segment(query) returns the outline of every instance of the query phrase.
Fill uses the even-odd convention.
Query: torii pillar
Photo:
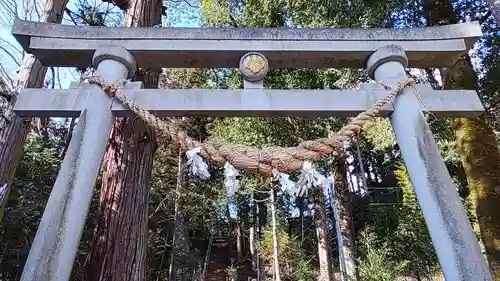
[[[492,278],[460,198],[437,147],[435,140],[422,112],[416,95],[418,94],[414,88],[407,88],[397,97],[393,103],[394,110],[390,118],[394,132],[420,206],[423,214],[446,280],[452,281],[490,281]],[[408,64],[408,59],[403,48],[396,45],[390,45],[379,48],[369,57],[366,67],[371,78],[385,83],[393,87],[399,82],[408,79],[404,69]]]
[[[21,277],[20,281],[68,281],[70,276],[86,219],[96,180],[114,122],[115,118],[111,110],[112,101],[99,86],[94,85],[86,89],[87,94],[85,108],[81,113],[67,152],[63,161],[56,181],[46,206]],[[136,63],[133,55],[121,47],[104,47],[96,50],[93,57],[93,65],[97,67],[96,75],[102,77],[108,83],[114,83],[133,75]]]

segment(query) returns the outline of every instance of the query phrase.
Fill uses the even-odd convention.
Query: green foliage
[[[19,280],[23,268],[49,196],[56,179],[61,161],[61,153],[65,147],[69,120],[61,120],[54,119],[41,122],[42,126],[33,126],[33,131],[28,134],[20,164],[16,172],[13,188],[8,200],[0,230],[0,247],[3,253],[3,257],[0,261],[0,280]],[[76,258],[72,277],[79,276],[92,240],[92,225],[95,218],[91,213],[87,220],[80,244],[80,250]],[[97,209],[99,194],[96,189],[90,210]],[[81,280],[77,278],[73,280]]]
[[[417,202],[416,195],[413,190],[406,167],[401,163],[400,162],[397,168],[394,172],[396,176],[399,185],[402,189],[403,193],[403,198],[402,202],[404,207],[408,208],[409,207],[416,207]]]
[[[51,190],[51,187],[57,174],[56,170],[59,163],[55,149],[47,146],[47,142],[43,140],[43,136],[31,135],[27,139],[25,149],[15,181],[15,185],[10,195],[8,205],[5,210],[1,229],[3,249],[5,249],[5,255],[0,268],[0,279],[5,280],[13,280],[19,270],[21,270],[27,257],[30,244],[33,239],[45,205]]]
[[[201,0],[201,6],[200,10],[202,22],[207,26],[212,27],[227,27],[230,21],[229,1],[225,0]]]
[[[399,185],[402,189],[403,193],[403,204],[400,211],[399,223],[393,234],[393,238],[386,243],[391,245],[394,257],[411,262],[407,268],[408,273],[415,276],[423,276],[431,274],[438,270],[438,260],[422,213],[418,206],[415,194],[405,167],[401,163],[399,167],[395,172],[397,176]]]
[[[360,242],[363,246],[365,252],[365,256],[362,260],[359,269],[360,276],[362,281],[393,281],[402,275],[404,268],[408,265],[409,261],[405,261],[397,262],[388,254],[384,248],[376,244],[376,234],[367,228],[360,234],[361,238]]]
[[[366,280],[392,280],[392,274],[402,274],[409,276],[421,278],[427,276],[431,276],[439,270],[437,257],[421,211],[418,206],[415,194],[412,187],[405,167],[400,162],[398,167],[394,172],[397,178],[398,184],[401,188],[403,194],[401,204],[391,219],[380,215],[374,222],[372,226],[362,231],[360,238],[364,256],[361,268],[365,273]],[[382,264],[386,264],[377,274],[376,269]]]
[[[295,123],[291,122],[288,118],[275,118],[252,117],[248,118],[233,118],[217,119],[213,124],[213,128],[211,132],[211,140],[218,142],[222,142],[237,143],[260,147],[272,145],[290,146],[298,143],[298,139],[294,129]]]
[[[95,6],[90,4],[86,1],[79,1],[75,4],[76,8],[76,12],[69,12],[71,19],[75,21],[79,24],[93,26],[105,26],[106,22],[105,23],[108,11],[101,6]]]
[[[241,27],[280,27],[284,26],[285,22],[285,13],[283,9],[283,0],[246,0],[243,9],[242,20],[240,23]]]
[[[341,1],[317,0],[312,1],[296,0],[285,0],[286,8],[289,12],[289,14],[294,26],[301,27],[377,27],[382,25],[388,14],[401,6],[402,1],[398,0],[392,1],[390,0],[386,1],[358,0],[347,2]]]
[[[303,259],[299,259],[301,260],[298,260],[293,269],[292,277],[289,279],[292,280],[303,281],[312,280],[316,277],[317,273],[313,266],[311,262]]]
[[[172,252],[172,236],[174,208],[176,197],[176,188],[179,156],[179,148],[170,143],[161,142],[155,154],[154,163],[152,173],[149,206],[149,231],[148,244],[149,250],[148,261],[152,279],[157,280],[168,278],[170,259]],[[227,204],[220,171],[215,169],[211,171],[211,180],[203,181],[189,176],[184,202],[181,207],[185,216],[187,229],[189,236],[191,258],[200,260],[206,250],[208,239],[207,231],[214,226],[217,219],[226,214]],[[210,71],[201,69],[168,69],[160,76],[160,87],[181,89],[192,88],[211,88],[209,81]],[[207,126],[211,121],[207,118],[186,118],[178,123],[188,131],[190,136],[202,141],[207,137]]]
[[[280,270],[283,276],[284,280],[313,280],[317,274],[312,267],[310,262],[301,246],[300,242],[297,237],[292,236],[282,229],[278,228],[277,232],[278,240],[278,253],[280,265]],[[264,228],[263,235],[260,243],[259,252],[262,258],[269,263],[272,263],[273,257],[273,235],[272,230],[269,226]]]
[[[392,148],[396,144],[396,140],[394,135],[392,129],[390,122],[387,118],[378,118],[374,121],[368,122],[363,125],[363,132],[362,134],[363,138],[368,139],[373,145],[373,149],[377,151],[383,151]]]
[[[33,135],[27,138],[25,148],[25,152],[22,159],[21,166],[18,172],[19,177],[17,178],[16,185],[27,186],[39,185],[45,183],[53,181],[60,163],[58,157],[58,148],[50,146],[42,137]],[[43,177],[50,177],[48,178],[42,178]]]
[[[238,276],[238,272],[240,268],[240,267],[234,265],[234,261],[232,258],[231,263],[231,265],[227,267],[225,271],[226,273],[227,278],[231,281],[236,280],[237,276]]]

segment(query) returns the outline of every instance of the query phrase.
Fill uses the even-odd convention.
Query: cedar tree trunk
[[[104,156],[103,175],[100,202],[100,216],[95,234],[95,238],[86,277],[86,281],[145,281],[147,264],[147,219],[148,201],[153,157],[156,147],[156,134],[138,118],[117,118],[108,147]],[[130,27],[145,26],[152,26],[161,23],[161,10],[162,4],[160,0],[130,0],[125,13],[125,25]],[[143,81],[144,88],[157,88],[160,70],[140,69],[136,74],[137,79]]]

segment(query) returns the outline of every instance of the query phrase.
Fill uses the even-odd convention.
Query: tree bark
[[[343,251],[346,270],[345,274],[349,276],[350,280],[356,280],[357,276],[357,269],[355,253],[354,232],[352,226],[353,224],[351,210],[351,195],[347,183],[346,177],[345,160],[343,159],[335,159],[333,163],[333,169],[335,189],[337,193],[338,203],[339,203],[340,231],[342,242],[342,249],[338,249]]]
[[[255,268],[256,263],[255,261],[256,257],[255,244],[255,225],[250,225],[249,230],[249,249],[252,261],[253,268]]]
[[[236,224],[236,231],[237,257],[237,262],[240,263],[243,261],[244,252],[243,231],[244,228],[242,219],[241,208],[238,208],[238,216]]]
[[[271,203],[272,221],[273,243],[273,264],[275,279],[275,281],[281,281],[281,278],[279,262],[279,246],[278,242],[277,225],[276,218],[275,195],[275,191],[274,188],[271,192]]]
[[[187,175],[186,162],[184,153],[180,151],[178,161],[178,168],[175,205],[174,216],[174,226],[172,248],[172,256],[170,266],[169,281],[191,281],[191,264],[189,256],[190,251],[187,236],[187,230],[185,222],[185,211],[184,207],[186,203],[187,189]]]
[[[3,216],[3,211],[12,188],[15,172],[21,157],[25,140],[29,130],[30,118],[20,118],[11,110],[15,102],[15,97],[8,101],[10,109],[0,109],[0,164],[0,186],[7,186],[3,199],[0,203],[0,222]],[[19,83],[16,88],[17,93],[24,88],[41,88],[44,84],[44,79],[48,68],[43,66],[35,56],[30,54],[25,54],[21,67]],[[41,12],[39,21],[44,22],[61,23],[63,16],[64,10],[67,4],[68,0],[47,0]],[[9,94],[15,95],[14,92]]]
[[[144,141],[136,135],[144,136],[151,133],[147,129],[137,130],[140,125],[135,122],[143,122],[139,119],[124,120],[120,119],[115,125],[110,146],[105,155],[105,171],[101,190],[100,211],[100,216],[95,234],[95,238],[86,275],[86,281],[146,281],[147,253],[147,212],[148,194],[147,189],[142,187],[149,187],[152,158],[155,144],[152,140]],[[142,169],[136,169],[137,165]]]
[[[256,229],[258,221],[257,214],[257,204],[254,200],[255,195],[252,192],[251,199],[251,222],[249,225],[249,249],[252,260],[252,264],[253,268],[257,271],[257,264],[258,264],[256,260],[257,258],[256,245],[255,243],[256,239],[255,234],[256,236]]]
[[[255,198],[260,201],[256,203],[258,210],[257,218],[258,220],[258,225],[257,223],[258,229],[257,233],[261,238],[263,227],[268,224],[267,218],[268,216],[268,209],[267,202],[265,201],[261,201],[268,195],[266,195],[262,193],[255,193]]]
[[[474,205],[481,235],[490,269],[495,280],[500,280],[500,225],[500,211],[498,207],[500,203],[500,194],[496,191],[496,187],[500,186],[500,155],[492,128],[488,124],[486,113],[478,118],[459,118],[455,120],[454,125],[457,147],[466,175],[472,201]],[[477,89],[478,85],[477,76],[473,69],[469,56],[465,53],[460,60],[452,67],[445,69],[441,69],[444,89]],[[453,9],[452,1],[429,0],[424,3],[429,26],[458,23],[457,16]]]
[[[267,202],[263,201],[258,202],[254,201],[255,207],[255,237],[256,235],[255,244],[255,252],[256,260],[255,258],[258,280],[265,280],[266,276],[265,263],[263,258],[260,253],[260,249],[261,245],[260,243],[262,236],[262,231],[265,224],[262,218],[267,216],[267,205],[266,207]],[[263,193],[259,192],[255,192],[253,197],[259,200],[264,200]]]
[[[305,233],[304,218],[304,214],[306,205],[305,198],[298,197],[295,202],[299,211],[299,215],[301,235],[300,237],[301,239],[301,245],[304,243],[305,239]]]
[[[147,264],[147,218],[148,202],[153,156],[156,149],[156,135],[154,131],[138,118],[117,118],[113,131],[104,159],[103,183],[101,189],[101,200],[100,217],[96,230],[90,262],[87,268],[86,280],[91,281],[105,280],[110,281],[145,281],[147,276],[146,272]],[[124,24],[130,27],[144,26],[153,26],[161,23],[161,0],[130,0],[125,13]],[[137,78],[143,82],[145,88],[158,88],[158,80],[161,70],[141,69],[136,74]]]
[[[230,210],[230,202],[228,197],[227,199],[226,210],[226,214],[228,221],[227,227],[228,235],[228,244],[232,246],[234,241],[233,224],[231,217]]]
[[[314,216],[316,227],[316,231],[318,243],[318,253],[320,269],[320,273],[318,281],[329,281],[334,280],[333,277],[332,264],[330,256],[330,252],[331,250],[328,236],[327,217],[326,213],[325,208],[324,196],[322,190],[316,190],[314,206]]]

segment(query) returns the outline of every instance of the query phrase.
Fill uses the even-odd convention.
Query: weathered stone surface
[[[492,279],[460,197],[439,151],[433,135],[418,105],[419,101],[415,90],[409,88],[393,102],[394,111],[391,117],[391,123],[413,187],[423,214],[446,280],[463,281],[477,280],[488,281]],[[387,46],[376,51],[368,61],[367,66],[374,78],[393,86],[402,80],[407,78],[403,64],[406,60],[404,50],[397,46]],[[462,96],[458,95],[455,99],[459,100]]]
[[[363,84],[360,90],[268,90],[255,88],[251,89],[232,90],[210,89],[187,89],[175,90],[153,89],[138,89],[136,83],[128,83],[122,91],[129,99],[158,116],[292,116],[353,116],[370,108],[376,100],[382,98],[387,95],[387,91],[381,86],[377,84]],[[81,89],[24,89],[19,96],[14,109],[21,116],[78,116],[85,105],[90,93],[84,89],[89,86],[82,85]],[[434,113],[438,116],[478,116],[484,109],[475,91],[469,90],[454,91],[432,90],[429,85],[417,85],[417,89],[424,105],[424,109]],[[113,101],[112,110],[116,116],[133,116],[133,114],[118,101]],[[386,115],[393,110],[389,104],[381,114]]]
[[[376,41],[399,40],[407,41],[440,40],[462,38],[469,38],[474,41],[476,36],[481,36],[480,26],[475,22],[420,28],[398,28],[394,29],[380,28],[335,28],[329,29],[323,28],[154,28],[140,27],[136,28],[120,27],[78,26],[35,22],[16,19],[13,26],[13,34],[20,36],[33,36],[75,39],[86,38],[97,39],[136,39],[195,40],[276,40],[280,41],[295,40],[318,41],[354,41],[365,40]]]
[[[253,28],[240,29],[192,28],[141,28],[64,26],[16,20],[13,27],[12,32],[24,49],[36,55],[46,65],[86,67],[90,65],[92,55],[95,49],[112,44],[122,46],[131,52],[137,59],[140,67],[164,67],[237,68],[241,57],[248,52],[260,52],[268,58],[270,68],[363,68],[369,55],[382,46],[396,44],[404,48],[408,57],[410,67],[441,67],[448,66],[455,62],[459,55],[471,48],[473,44],[482,34],[478,22],[435,27],[400,29],[319,29]]]
[[[102,160],[115,119],[110,110],[113,101],[103,91],[99,86],[93,85],[81,90],[81,95],[84,106],[78,121],[77,127],[70,142],[68,150],[65,156],[34,239],[20,281],[68,281],[83,230],[96,180],[100,170]],[[94,60],[98,65],[96,75],[102,76],[108,83],[115,83],[131,75],[129,71],[135,63],[132,56],[120,47],[113,49],[103,49],[95,52]]]

